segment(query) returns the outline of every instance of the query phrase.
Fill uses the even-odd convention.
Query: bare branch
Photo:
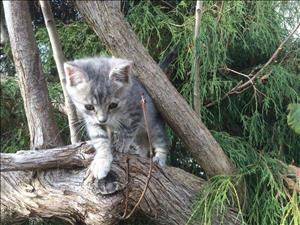
[[[1,155],[0,161],[1,165],[1,172],[21,170],[47,169],[56,168],[73,168],[76,166],[84,166],[88,165],[91,160],[93,156],[93,152],[92,147],[87,144],[83,143],[79,143],[71,146],[66,146],[62,147],[38,151],[34,150],[23,150],[19,151],[15,154],[7,153],[0,153]]]
[[[67,93],[65,86],[65,75],[63,65],[64,61],[65,63],[65,58],[62,49],[54,21],[54,20],[49,1],[40,0],[39,2],[41,6],[45,22],[49,37],[53,52],[53,56],[56,64],[62,88],[65,101],[65,109],[67,113],[70,133],[71,143],[74,144],[80,141],[80,138],[78,134],[76,124],[78,124],[78,120],[76,111],[75,107]]]
[[[252,78],[245,82],[240,82],[234,87],[229,91],[224,94],[219,101],[213,101],[205,105],[205,107],[210,107],[221,101],[230,95],[244,92],[246,90],[250,87],[253,86],[256,80],[262,72],[263,71],[264,71],[266,67],[274,61],[283,47],[286,43],[292,36],[297,30],[300,26],[300,21],[289,34],[280,44],[276,50],[266,63],[260,68],[260,70],[253,75],[253,77],[251,73],[247,76]]]
[[[24,219],[30,216],[47,217],[55,216],[67,220],[72,223],[81,223],[106,225],[117,224],[123,211],[124,194],[121,188],[119,192],[104,196],[98,194],[98,180],[88,186],[83,183],[86,171],[83,167],[87,166],[93,156],[90,145],[82,143],[60,148],[36,151],[32,150],[22,151],[15,154],[1,154],[1,221],[13,223]],[[180,169],[168,167],[163,169],[153,164],[152,175],[143,199],[137,207],[140,211],[151,218],[158,224],[182,225],[186,223],[191,213],[196,194],[201,188],[205,181]],[[146,184],[150,164],[148,159],[141,158],[130,155],[115,153],[111,174],[113,174],[122,187],[126,186],[128,180],[128,208],[131,209],[137,202]],[[223,220],[225,225],[237,225],[241,222],[237,218],[237,214],[233,209],[229,209]],[[40,171],[35,175],[31,172],[16,171],[18,169],[34,169]],[[220,223],[221,218],[215,217],[213,220],[215,225]],[[75,170],[65,170],[61,168],[77,167]],[[43,172],[44,168],[48,168],[48,172]],[[4,171],[14,171],[16,172],[2,172]],[[126,177],[128,171],[128,179]]]
[[[194,69],[194,74],[193,103],[193,107],[199,118],[201,118],[201,102],[202,104],[200,93],[200,85],[201,77],[200,70],[200,66],[199,49],[196,49],[200,46],[197,46],[197,42],[200,42],[200,30],[201,20],[203,12],[203,1],[197,0],[196,4],[195,17],[195,24],[194,45],[194,61],[193,65]]]
[[[279,46],[276,50],[271,57],[263,67],[257,72],[256,73],[251,79],[251,81],[249,81],[241,85],[240,85],[238,89],[240,90],[250,85],[252,85],[253,82],[261,73],[278,55],[280,51],[281,51],[283,47],[286,43],[292,36],[297,30],[300,26],[300,22],[299,22],[290,33],[286,38]]]
[[[249,75],[242,73],[232,69],[226,67],[225,70],[228,71],[229,71],[238,75],[240,75],[248,79],[250,79]]]
[[[224,1],[221,1],[221,4],[219,13],[216,21],[217,25],[218,26],[222,17],[224,6]]]

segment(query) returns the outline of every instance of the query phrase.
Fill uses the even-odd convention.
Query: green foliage
[[[25,114],[23,103],[17,79],[14,77],[7,77],[2,77],[0,86],[1,90],[0,118],[1,120],[1,139],[0,152],[13,153],[21,149],[28,149],[30,141],[29,132],[26,119]],[[49,82],[48,86],[49,94],[52,103],[59,104],[63,104],[61,85],[60,87],[60,83]],[[54,110],[54,114],[60,131],[60,135],[65,139],[69,139],[69,133],[68,129],[67,118],[57,111],[59,110]]]
[[[289,104],[288,108],[289,110],[289,112],[287,116],[287,121],[289,126],[298,134],[300,134],[300,104]]]
[[[253,174],[249,174],[249,182],[247,182],[248,186],[249,200],[248,215],[247,219],[249,224],[257,223],[258,222],[261,224],[278,224],[283,212],[282,208],[282,204],[286,204],[285,194],[286,188],[284,187],[282,177],[280,177],[280,173],[284,171],[282,167],[277,160],[269,157],[268,156],[258,155],[256,163],[253,166]],[[264,213],[260,213],[263,208]]]
[[[298,167],[300,163],[299,152],[300,147],[299,136],[299,114],[300,84],[299,80],[300,64],[300,37],[293,37],[285,45],[276,59],[259,75],[255,85],[240,93],[221,99],[225,94],[241,81],[245,82],[249,79],[248,74],[253,75],[264,65],[300,18],[300,3],[284,1],[205,1],[199,37],[194,43],[194,19],[195,1],[179,0],[175,1],[159,1],[130,1],[125,3],[128,10],[126,17],[140,40],[157,62],[165,58],[171,50],[178,46],[178,56],[170,66],[170,80],[190,105],[193,101],[193,87],[194,79],[193,62],[195,55],[199,58],[201,81],[200,87],[202,104],[201,117],[215,138],[239,170],[232,176],[217,176],[209,180],[199,195],[189,222],[199,224],[210,224],[213,220],[212,216],[215,212],[223,220],[229,205],[235,205],[238,210],[238,215],[244,225],[284,225],[300,223],[299,204],[299,195],[285,187],[282,177],[286,172],[286,165],[293,161]],[[5,78],[1,83],[1,126],[4,131],[1,135],[1,151],[11,152],[28,147],[29,140],[20,93],[15,79]],[[67,24],[59,23],[58,29],[62,46],[67,59],[71,59],[107,53],[101,45],[96,35],[85,23],[76,21]],[[36,30],[36,36],[44,69],[47,75],[50,98],[55,105],[63,102],[61,88],[59,83],[46,28],[40,25]],[[180,167],[201,177],[204,173],[191,157],[180,139],[169,129],[168,134],[170,140],[171,152],[169,160],[171,165]],[[247,200],[245,205],[240,206],[237,197],[236,184],[240,181],[246,182]],[[66,117],[61,115],[56,109],[55,113],[62,135],[68,138],[68,133]],[[153,224],[148,220],[132,218],[124,224]],[[228,71],[226,67],[238,71],[246,75],[241,75]],[[218,103],[210,108],[205,106],[213,100]],[[3,67],[5,71],[9,71],[7,67]]]
[[[90,29],[86,23],[80,22],[75,22],[68,24],[58,23],[57,28],[63,50],[66,59],[69,60],[90,56],[107,54],[103,47],[102,47],[96,34]],[[55,75],[57,78],[57,73],[54,60],[53,58],[53,54],[48,36],[47,30],[44,26],[42,27],[38,27],[35,34],[40,52],[42,64],[46,75]]]
[[[213,135],[227,154],[239,169],[239,173],[232,177],[226,176],[213,177],[199,195],[199,200],[196,204],[190,221],[199,224],[210,224],[212,213],[217,211],[221,217],[225,212],[225,207],[231,204],[236,195],[235,184],[238,180],[246,180],[248,192],[248,202],[245,208],[239,211],[239,215],[243,215],[242,219],[244,224],[296,224],[299,219],[299,215],[295,209],[298,199],[293,195],[289,198],[281,176],[285,170],[278,159],[288,162],[295,161],[298,165],[300,160],[296,153],[300,148],[299,137],[287,125],[287,105],[291,102],[299,102],[300,83],[299,81],[300,43],[299,39],[291,38],[274,62],[263,71],[255,85],[244,92],[229,97],[221,101],[222,96],[241,81],[247,81],[247,77],[226,71],[227,67],[246,74],[253,74],[257,71],[267,62],[281,42],[300,18],[299,3],[269,1],[224,1],[223,3],[214,1],[205,1],[200,30],[200,36],[194,45],[194,10],[195,2],[189,1],[182,1],[169,7],[149,1],[136,4],[129,10],[127,18],[144,45],[155,60],[160,60],[175,46],[179,45],[178,57],[171,66],[172,70],[171,78],[174,85],[190,104],[193,100],[193,67],[194,53],[199,57],[201,80],[201,98],[204,104],[217,100],[218,104],[210,108],[202,107],[202,119],[211,130]],[[194,163],[184,149],[183,143],[170,132],[171,142],[171,164],[199,174],[198,165]]]
[[[0,72],[1,76],[4,75],[11,75],[15,73],[14,68],[13,62],[13,58],[10,45],[9,44],[5,44],[2,49],[1,47],[0,50],[0,59],[1,57],[0,64]]]
[[[200,193],[192,214],[189,223],[196,222],[199,224],[211,224],[215,215],[219,215],[222,219],[226,213],[226,208],[235,204],[238,209],[238,216],[240,217],[242,224],[298,224],[299,218],[299,212],[297,208],[299,203],[299,198],[295,190],[290,198],[289,191],[284,185],[282,176],[286,173],[287,169],[283,163],[267,154],[258,153],[246,142],[239,137],[233,137],[226,133],[217,132],[213,132],[214,137],[218,140],[222,147],[230,157],[236,164],[240,171],[237,175],[231,176],[218,176],[214,177],[208,182]],[[238,203],[237,196],[236,184],[242,180],[246,181],[247,195],[246,207],[242,208]]]
[[[234,202],[237,202],[237,206],[239,210],[238,213],[238,217],[243,221],[240,205],[239,206],[237,191],[235,187],[236,185],[236,177],[224,176],[214,176],[203,188],[203,189],[199,195],[192,214],[188,221],[187,221],[186,225],[191,224],[201,224],[205,225],[212,224],[218,216],[220,223],[217,224],[223,224],[224,220],[224,217],[228,210],[228,207],[231,206],[232,207]]]
[[[24,149],[28,148],[29,142],[29,133],[24,112],[23,103],[18,85],[16,79],[11,77],[3,77],[0,84],[1,90],[0,118],[1,120],[1,143],[0,152],[4,152],[11,153],[18,151],[16,150]]]
[[[57,123],[59,131],[59,135],[61,136],[63,140],[67,140],[68,141],[64,144],[71,144],[70,141],[69,127],[68,126],[67,116],[59,112],[59,107],[60,105],[64,105],[63,93],[62,88],[60,82],[48,82],[48,89],[49,95],[52,105],[54,109],[54,113],[55,119]]]

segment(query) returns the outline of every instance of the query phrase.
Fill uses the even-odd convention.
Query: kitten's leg
[[[117,151],[121,152],[126,153],[128,152],[131,144],[133,144],[134,139],[136,135],[138,129],[139,121],[133,121],[135,122],[129,125],[128,125],[124,123],[121,124],[119,135],[119,141],[116,146]]]
[[[162,126],[158,124],[152,129],[151,130],[151,135],[152,147],[154,150],[153,155],[154,153],[153,160],[153,161],[163,167],[166,163],[166,162],[168,151],[167,145],[164,132],[163,126]],[[148,155],[150,148],[148,137],[146,130],[139,130],[136,135],[135,140],[134,138],[134,143],[137,147],[137,154],[140,156],[145,157]]]
[[[154,149],[154,152],[155,154],[152,161],[158,164],[163,167],[166,163],[168,152],[167,144],[165,135],[164,126],[160,123],[159,123],[155,125],[153,130],[152,131],[152,145]]]
[[[166,164],[167,157],[168,153],[168,151],[166,147],[156,147],[155,149],[154,147],[155,154],[153,158],[153,162],[157,163],[158,164],[162,167],[164,167]]]
[[[148,139],[147,133],[141,130],[139,130],[134,140],[134,145],[136,149],[136,154],[140,156],[145,158],[148,157],[148,152],[149,154],[150,147]]]
[[[90,169],[92,173],[95,178],[100,179],[105,178],[109,171],[110,171],[113,158],[111,150],[111,146],[110,141],[108,134],[108,132],[104,130],[99,127],[93,126],[87,126],[89,135],[91,139],[91,143],[96,150],[96,153],[94,158],[90,166]]]

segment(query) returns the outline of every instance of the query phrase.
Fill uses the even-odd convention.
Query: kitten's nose
[[[105,123],[107,121],[107,117],[105,118],[98,119],[98,122],[101,124]]]

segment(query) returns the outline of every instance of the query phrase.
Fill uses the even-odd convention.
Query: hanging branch
[[[80,141],[79,135],[77,131],[78,119],[75,107],[71,100],[66,91],[65,84],[65,75],[63,65],[64,61],[65,63],[65,58],[62,49],[54,21],[54,20],[49,1],[40,0],[39,2],[41,7],[44,18],[45,23],[48,33],[50,41],[53,51],[53,55],[57,68],[59,76],[60,81],[62,88],[65,101],[65,109],[68,117],[68,121],[70,132],[71,143],[73,144]]]
[[[286,40],[282,41],[278,48],[276,50],[266,63],[260,68],[260,70],[253,75],[251,73],[248,75],[246,76],[251,77],[248,81],[244,82],[240,82],[234,87],[223,95],[220,100],[216,100],[209,103],[204,106],[206,107],[210,107],[216,104],[220,101],[221,101],[230,95],[242,93],[250,87],[254,85],[257,78],[261,75],[262,71],[264,71],[267,66],[274,61],[283,47],[286,43],[292,36],[297,30],[300,26],[300,22],[298,22],[298,23],[285,39]]]
[[[197,42],[199,42],[200,36],[200,28],[202,15],[203,9],[203,1],[198,0],[196,4],[195,17],[195,25],[194,44],[194,53],[195,51],[194,58],[194,89],[193,106],[195,111],[199,117],[200,119],[201,117],[201,105],[200,86],[201,79],[200,70],[200,64],[199,51],[197,48],[201,46],[197,46]]]

